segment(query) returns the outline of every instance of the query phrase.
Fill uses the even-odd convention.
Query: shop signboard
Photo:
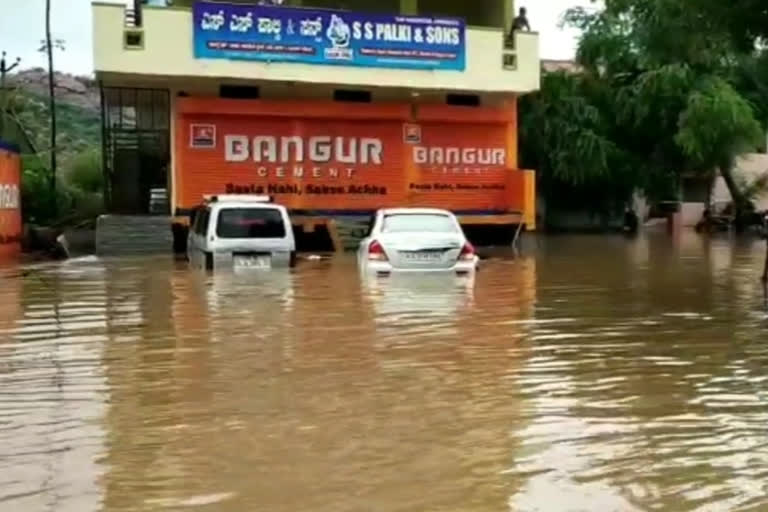
[[[18,255],[21,248],[22,225],[21,216],[20,171],[20,156],[17,148],[0,140],[0,262],[5,258]]]
[[[412,69],[464,71],[466,56],[466,27],[463,19],[448,17],[416,16],[362,13],[348,11],[234,4],[198,1],[194,6],[194,52],[197,59],[237,59],[258,61]]]
[[[177,206],[183,209],[195,206],[207,194],[267,194],[294,210],[317,211],[370,211],[381,207],[404,206],[432,206],[467,212],[502,212],[523,210],[523,173],[516,171],[516,147],[510,145],[516,138],[510,136],[510,124],[505,122],[452,122],[400,120],[388,114],[387,106],[379,106],[382,119],[342,119],[338,104],[328,103],[326,113],[317,105],[287,104],[282,116],[277,103],[253,102],[255,112],[250,112],[247,102],[232,106],[226,100],[190,98],[181,101],[176,160]],[[216,137],[205,146],[189,145],[202,125],[210,126]],[[296,112],[310,112],[307,117],[295,117]],[[268,109],[271,115],[262,115],[258,109]],[[194,104],[194,111],[189,111],[188,104]]]

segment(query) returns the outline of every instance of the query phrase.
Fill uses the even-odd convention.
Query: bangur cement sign
[[[260,163],[264,162],[286,164],[293,162],[298,163],[308,162],[318,164],[326,164],[332,162],[345,165],[367,164],[382,165],[383,142],[379,139],[321,135],[307,138],[299,136],[285,136],[279,137],[267,135],[256,136],[252,139],[244,135],[225,135],[225,159],[230,162],[242,162],[252,157],[254,162]]]
[[[499,167],[504,167],[506,160],[506,149],[499,147],[487,147],[483,148],[475,147],[426,147],[418,146],[413,148],[413,159],[416,164],[434,167],[443,167],[446,172],[452,170],[457,171],[462,168],[467,172],[480,172],[482,168]]]
[[[348,113],[333,111],[350,106],[329,103],[327,118],[324,104],[302,118],[301,102],[286,103],[284,115],[281,104],[262,101],[232,105],[223,100],[191,99],[181,102],[178,137],[186,137],[191,126],[203,124],[215,126],[214,148],[193,148],[183,138],[176,143],[175,187],[176,208],[186,209],[198,205],[204,195],[222,193],[274,195],[276,201],[294,210],[323,211],[368,211],[391,206],[431,206],[448,208],[455,211],[504,211],[521,209],[520,205],[512,205],[510,197],[520,198],[519,184],[509,180],[518,174],[509,168],[515,165],[514,149],[508,146],[511,139],[509,125],[501,121],[454,123],[421,123],[393,118],[386,106],[374,107],[382,118],[358,119]],[[195,105],[196,111],[185,113],[185,104]],[[253,114],[263,108],[265,115]]]
[[[303,178],[305,174],[305,164],[314,165],[332,164],[345,170],[347,177],[352,177],[355,171],[353,167],[359,164],[382,165],[383,143],[381,139],[369,138],[318,136],[306,138],[299,136],[278,136],[262,135],[251,138],[245,135],[224,135],[225,162],[243,162],[252,161],[256,164],[276,164],[274,175],[279,178],[285,178],[291,175],[295,178]],[[448,174],[469,173],[477,174],[492,168],[504,168],[506,164],[506,149],[502,147],[427,147],[418,145],[412,147],[411,154],[413,163],[424,168]],[[263,165],[260,172],[262,176],[269,176],[269,168]],[[338,177],[339,173],[331,169],[329,176]]]
[[[0,258],[18,254],[20,250],[22,225],[21,220],[20,179],[20,159],[16,148],[0,141]]]

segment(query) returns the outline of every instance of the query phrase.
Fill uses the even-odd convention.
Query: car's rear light
[[[381,244],[377,241],[373,241],[369,246],[368,251],[368,259],[374,261],[388,261],[386,254]]]
[[[465,261],[470,261],[474,259],[475,255],[475,249],[471,243],[467,241],[464,245],[460,253],[459,259]]]

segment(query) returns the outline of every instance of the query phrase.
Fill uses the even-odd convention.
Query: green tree
[[[685,110],[681,113],[679,127],[675,140],[682,149],[692,165],[703,169],[717,168],[724,179],[732,196],[736,214],[749,211],[749,203],[744,189],[740,187],[732,172],[736,157],[748,151],[754,150],[761,142],[763,131],[749,102],[727,83],[719,78],[713,78],[690,93]]]
[[[521,155],[524,167],[538,169],[538,189],[548,198],[563,206],[578,208],[587,203],[594,212],[605,213],[621,208],[632,194],[636,179],[631,173],[631,167],[625,164],[630,158],[617,145],[613,137],[612,111],[603,84],[588,75],[559,72],[543,75],[541,93],[523,98],[521,105]]]
[[[65,179],[68,184],[78,188],[84,192],[89,193],[102,193],[104,184],[104,176],[102,170],[102,159],[101,152],[95,148],[89,148],[76,155],[69,164],[65,172]]]
[[[768,39],[768,3],[763,0],[730,0],[726,2],[719,0],[697,0],[694,4],[696,15],[708,19],[715,20],[718,31],[726,33],[730,38],[735,47],[743,53],[749,53],[753,51],[757,42]]]
[[[48,115],[47,98],[16,86],[9,96],[9,118],[24,137],[28,135],[29,143],[21,145],[34,153],[23,153],[22,163],[23,167],[22,180],[23,214],[26,222],[47,225],[64,225],[89,220],[103,212],[103,185],[102,162],[99,149],[100,133],[100,123],[98,113],[65,100],[57,102],[58,124],[57,144],[62,173],[55,194],[51,186],[51,175],[49,162],[51,130]]]
[[[747,201],[732,173],[736,156],[761,146],[768,110],[768,57],[754,45],[758,37],[768,29],[752,22],[748,13],[751,8],[758,19],[766,8],[754,2],[737,2],[739,11],[729,14],[713,0],[703,0],[695,5],[685,0],[606,0],[604,8],[594,11],[575,9],[568,12],[564,21],[582,30],[577,57],[584,71],[578,77],[543,79],[541,92],[521,104],[523,156],[538,164],[543,182],[554,177],[577,188],[605,182],[607,175],[611,182],[642,189],[654,200],[674,195],[682,173],[697,173],[707,178],[717,171],[723,176],[733,196],[737,212],[747,209]],[[590,135],[599,134],[600,145],[585,143]],[[737,30],[740,21],[749,20],[742,31]],[[591,108],[574,109],[573,105],[587,105]]]

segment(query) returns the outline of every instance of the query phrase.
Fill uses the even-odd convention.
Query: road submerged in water
[[[543,237],[528,239],[523,258],[502,252],[491,256],[474,279],[424,278],[361,280],[351,256],[301,263],[294,272],[204,275],[168,258],[105,260],[94,258],[0,270],[0,510],[73,512],[183,510],[297,512],[422,511],[768,511],[768,335],[768,315],[760,281],[765,248],[757,242],[706,239],[687,234],[677,241],[664,237]]]

